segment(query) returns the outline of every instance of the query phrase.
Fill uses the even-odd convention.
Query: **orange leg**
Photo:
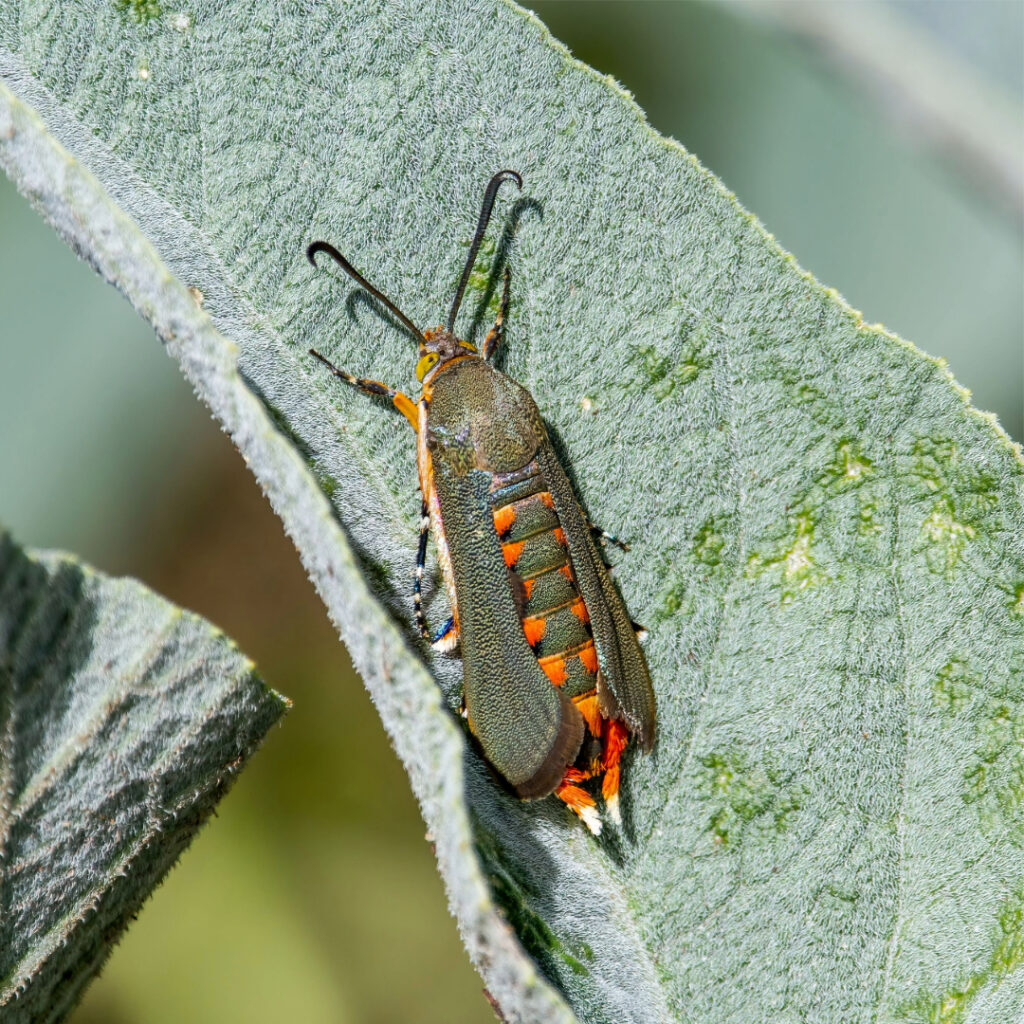
[[[605,724],[603,750],[601,767],[604,773],[602,784],[602,793],[609,816],[617,825],[621,825],[621,815],[619,809],[620,763],[622,754],[628,742],[629,733],[623,722],[609,719]]]
[[[417,406],[412,400],[402,393],[378,381],[356,377],[338,368],[312,347],[308,352],[326,366],[334,376],[346,383],[370,395],[389,398],[397,410],[403,414],[414,430],[418,432],[419,426],[419,418]]]

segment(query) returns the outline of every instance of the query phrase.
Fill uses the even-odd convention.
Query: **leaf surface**
[[[438,1],[278,7],[198,3],[133,19],[121,8],[22,2],[0,15],[0,159],[58,229],[146,315],[238,444],[283,519],[369,687],[419,797],[465,943],[505,1016],[516,1021],[986,1021],[1008,1019],[1024,1004],[1024,872],[1021,868],[1024,783],[1024,475],[1020,454],[992,420],[972,410],[941,364],[862,319],[803,271],[689,154],[651,131],[623,91],[572,60],[529,15],[507,3]],[[411,340],[339,274],[309,268],[302,251],[316,237],[331,240],[421,327],[440,321],[449,305],[487,177],[502,166],[524,173],[524,196],[503,195],[459,323],[477,341],[490,324],[502,257],[514,271],[504,368],[534,392],[592,520],[631,541],[616,574],[631,613],[651,631],[647,648],[660,708],[656,752],[626,765],[625,828],[594,842],[554,800],[522,805],[498,789],[456,722],[459,663],[426,655],[409,628],[418,507],[413,439],[401,418],[328,378],[305,352],[313,343],[348,371],[410,389],[416,357]],[[428,595],[432,620],[447,615],[442,595]]]
[[[251,665],[226,638],[201,619],[174,607],[136,582],[105,577],[64,554],[23,552],[0,530],[0,1015],[10,1023],[63,1020],[151,890],[176,860],[287,703],[257,678]]]

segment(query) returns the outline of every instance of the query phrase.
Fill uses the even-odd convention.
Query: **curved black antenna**
[[[425,344],[425,339],[422,333],[405,314],[401,312],[393,302],[371,284],[346,260],[334,246],[325,241],[315,241],[308,246],[306,252],[309,262],[316,268],[315,258],[317,253],[322,252],[326,253],[341,266],[344,271],[348,274],[364,289],[380,302],[406,327]]]
[[[523,178],[514,170],[501,170],[492,177],[486,188],[476,230],[465,265],[447,321],[447,331],[453,332],[458,311],[484,235],[489,222],[496,194],[503,181],[510,179],[514,180],[521,191]]]

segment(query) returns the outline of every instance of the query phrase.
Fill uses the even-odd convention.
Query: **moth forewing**
[[[550,685],[525,637],[513,586],[494,525],[490,498],[495,474],[476,465],[478,460],[505,465],[511,452],[531,447],[530,437],[519,437],[520,445],[500,445],[473,427],[484,422],[478,403],[487,389],[480,379],[480,370],[498,376],[488,365],[479,360],[474,367],[451,368],[424,399],[428,406],[425,450],[428,506],[435,510],[446,553],[442,569],[452,605],[458,609],[459,644],[464,667],[464,692],[469,724],[487,758],[523,797],[547,796],[561,783],[566,768],[576,758],[583,738],[583,720],[570,699]]]

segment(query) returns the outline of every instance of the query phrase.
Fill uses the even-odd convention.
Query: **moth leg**
[[[350,385],[369,395],[389,398],[397,410],[402,413],[412,426],[414,430],[418,430],[418,414],[416,404],[406,395],[380,382],[368,379],[356,377],[338,368],[312,347],[309,352],[329,369],[332,374],[345,383]]]
[[[434,650],[443,653],[449,653],[458,645],[459,631],[453,615],[449,618],[441,629],[432,634],[428,626],[422,607],[422,582],[425,570],[427,542],[430,524],[427,502],[421,503],[421,517],[413,596],[415,621],[421,637],[431,643]]]
[[[629,545],[616,536],[588,522],[588,527],[592,533],[600,543],[605,544],[610,543],[618,547],[626,553],[630,550]]]
[[[602,769],[604,773],[602,781],[602,794],[608,814],[615,824],[621,826],[621,816],[619,808],[620,762],[629,738],[628,730],[624,723],[618,720],[608,720],[605,724],[602,759]]]
[[[482,348],[482,355],[485,360],[490,360],[503,340],[503,325],[508,311],[510,284],[510,270],[506,265],[503,276],[503,290],[501,303],[497,317],[493,326],[486,336]]]
[[[429,642],[433,640],[423,612],[421,591],[426,559],[427,542],[430,524],[427,503],[424,499],[421,505],[421,513],[419,537],[413,594],[414,612],[415,621],[421,637]]]
[[[601,833],[602,823],[593,796],[577,784],[589,778],[589,774],[572,767],[566,770],[563,780],[555,790],[555,795],[575,813],[595,836]]]

